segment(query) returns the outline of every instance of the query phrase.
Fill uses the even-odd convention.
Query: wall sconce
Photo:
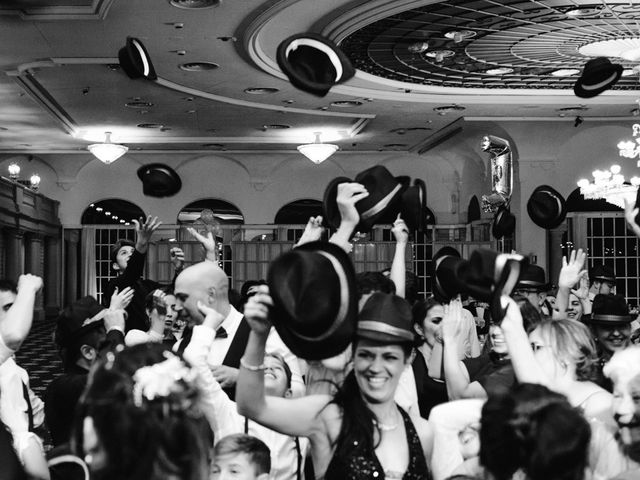
[[[9,176],[11,180],[16,181],[18,180],[20,172],[20,167],[17,163],[13,162],[15,163],[11,163],[8,167]]]
[[[30,177],[29,184],[29,188],[37,192],[41,181],[41,177],[37,174],[39,173],[35,173]]]
[[[97,158],[104,163],[108,165],[114,162],[128,151],[128,147],[122,145],[111,143],[111,132],[105,132],[105,143],[92,144],[87,147],[90,152]]]

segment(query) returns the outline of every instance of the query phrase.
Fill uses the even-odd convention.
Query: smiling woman
[[[394,402],[394,396],[402,373],[408,364],[415,341],[409,305],[401,298],[391,294],[374,293],[363,307],[359,315],[355,340],[353,368],[347,375],[341,387],[335,395],[312,395],[297,399],[277,398],[265,395],[265,376],[257,373],[257,365],[264,366],[264,344],[270,328],[267,318],[272,299],[264,291],[251,297],[245,308],[245,317],[251,326],[252,330],[238,378],[236,399],[240,413],[281,433],[309,437],[316,478],[362,480],[376,478],[432,479],[427,463],[432,449],[432,431],[428,422],[421,418],[412,418]]]

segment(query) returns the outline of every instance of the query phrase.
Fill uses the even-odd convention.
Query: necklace
[[[398,428],[399,424],[398,420],[394,423],[385,423],[381,422],[376,419],[373,419],[373,421],[374,425],[382,431],[392,431]]]

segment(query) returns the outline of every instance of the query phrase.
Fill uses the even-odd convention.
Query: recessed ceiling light
[[[336,101],[331,103],[331,106],[336,107],[346,108],[353,107],[361,106],[363,103],[359,101]]]
[[[291,128],[290,125],[282,124],[265,124],[267,125],[263,125],[262,129],[266,130],[273,129],[286,129]]]
[[[155,123],[141,123],[136,125],[138,128],[153,129],[160,129],[164,127],[164,125],[163,124]]]
[[[580,7],[578,8],[573,8],[564,13],[571,18],[580,18],[596,16],[600,14],[602,7]]]
[[[463,41],[476,36],[476,32],[469,30],[461,30],[459,31],[450,31],[444,34],[446,38],[454,40],[455,43],[459,43]]]
[[[107,67],[110,70],[115,71],[120,70],[120,65],[118,64],[108,64]]]
[[[190,62],[179,65],[179,68],[184,71],[195,72],[208,71],[217,69],[219,66],[218,64],[211,62]]]
[[[243,91],[246,93],[257,95],[268,94],[276,93],[280,90],[278,88],[268,87],[252,87],[244,89],[246,90]]]
[[[0,127],[0,131],[6,131],[9,129],[5,127]]]
[[[131,102],[127,102],[125,105],[126,107],[136,109],[141,109],[148,108],[154,106],[154,104],[150,102],[140,101],[133,101]]]
[[[581,70],[579,69],[560,69],[552,72],[551,71],[551,75],[558,77],[562,77],[573,76],[579,74]]]
[[[199,9],[210,8],[219,5],[221,2],[221,0],[169,0],[169,2],[172,6],[183,9]]]
[[[451,50],[435,50],[426,53],[426,56],[433,58],[437,61],[435,62],[440,62],[444,60],[445,58],[454,56],[455,52]]]
[[[513,68],[504,67],[500,67],[498,68],[489,69],[484,73],[491,75],[502,75],[509,74],[514,72]]]
[[[461,111],[465,110],[465,107],[457,105],[450,105],[446,106],[443,106],[432,109],[440,115],[445,115],[453,111]]]

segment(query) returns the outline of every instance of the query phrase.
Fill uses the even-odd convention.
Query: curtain
[[[97,299],[96,261],[95,243],[96,231],[96,227],[87,226],[83,226],[81,234],[81,296],[90,295]]]

